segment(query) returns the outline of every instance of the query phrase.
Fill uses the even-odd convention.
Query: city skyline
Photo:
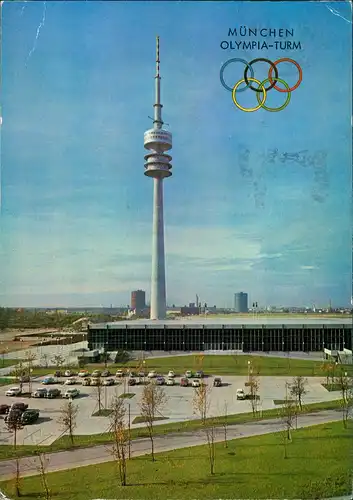
[[[351,112],[347,103],[351,96],[351,43],[350,8],[346,2],[322,3],[258,3],[223,3],[167,2],[83,2],[6,2],[2,7],[2,122],[1,266],[3,270],[0,305],[29,307],[90,306],[127,303],[131,290],[143,288],[150,299],[152,229],[151,184],[143,175],[143,137],[154,100],[153,82],[156,33],[162,40],[162,88],[163,118],[174,137],[172,182],[165,184],[165,228],[167,304],[181,304],[198,293],[202,302],[231,307],[235,290],[244,290],[260,304],[301,306],[333,302],[331,306],[349,306],[352,293],[351,256]],[[236,109],[218,77],[222,64],[234,56],[247,59],[290,57],[301,62],[304,80],[293,94],[289,107],[279,113],[244,113]],[[235,26],[292,27],[303,46],[302,51],[243,51],[221,50],[220,43]],[[321,158],[315,170],[305,163],[305,155]],[[296,69],[283,67],[291,84],[296,80]],[[300,153],[302,161],[288,160],[284,153]],[[342,75],[337,89],[335,73]],[[233,79],[231,67],[225,77]]]

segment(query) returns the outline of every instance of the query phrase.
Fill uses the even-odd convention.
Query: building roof
[[[271,325],[275,326],[284,325],[297,326],[308,325],[329,325],[336,326],[345,325],[352,326],[352,319],[350,315],[347,317],[309,317],[306,315],[285,315],[280,317],[276,316],[272,317],[268,315],[254,315],[250,314],[245,316],[219,317],[211,316],[207,317],[203,316],[183,317],[176,319],[157,320],[141,319],[94,324],[90,324],[90,329],[117,328],[117,329],[126,327],[135,328],[143,328],[146,326],[149,328],[166,326],[183,327],[199,327],[206,326],[209,328],[213,327],[218,328],[223,325],[230,326],[250,326]]]

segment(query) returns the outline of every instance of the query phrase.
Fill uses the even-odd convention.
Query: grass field
[[[15,359],[7,359],[3,358],[5,359],[0,359],[0,369],[3,368],[5,368],[9,366],[13,366],[18,364],[21,360]]]
[[[170,370],[174,370],[179,375],[184,374],[186,370],[197,370],[202,369],[206,374],[219,375],[248,375],[248,361],[251,361],[254,370],[259,370],[260,375],[269,376],[294,376],[298,375],[307,376],[325,376],[326,372],[323,368],[323,361],[307,360],[275,357],[243,355],[204,355],[202,361],[202,367],[200,364],[200,355],[190,355],[186,356],[180,356],[160,358],[146,359],[145,366],[145,370],[155,370],[161,373],[166,373]],[[108,369],[114,373],[117,368],[130,368],[137,369],[137,360],[121,364],[108,364]],[[55,368],[52,367],[48,368],[33,368],[33,375],[45,375],[55,372]],[[104,368],[104,364],[93,364],[86,366],[86,369],[91,370]],[[343,369],[349,373],[353,373],[353,365],[341,365]]]
[[[278,409],[270,409],[257,414],[254,416],[252,412],[229,415],[226,417],[217,417],[212,420],[216,426],[221,426],[226,421],[228,425],[260,421],[265,419],[276,418],[279,416]],[[38,450],[45,452],[55,452],[74,448],[68,436],[63,436],[48,446],[21,445],[17,446],[17,456],[28,456],[35,455]],[[200,420],[195,419],[188,421],[155,425],[154,432],[155,435],[166,435],[172,433],[180,433],[200,429],[202,425]],[[77,435],[74,439],[74,447],[78,448],[111,443],[112,437],[111,433],[105,432],[106,433],[87,435]],[[341,408],[340,400],[304,405],[300,414]],[[0,461],[3,460],[13,458],[15,454],[13,447],[10,445],[0,445]],[[134,439],[150,437],[145,427],[139,428],[131,427],[131,438]]]
[[[0,386],[8,385],[13,384],[14,384],[14,380],[13,379],[5,378],[0,378]]]
[[[351,491],[351,429],[344,429],[342,423],[338,422],[293,431],[293,441],[287,445],[288,458],[284,459],[284,450],[282,433],[278,433],[229,441],[227,449],[223,443],[216,444],[215,476],[210,476],[207,446],[193,447],[157,454],[155,463],[147,456],[132,458],[127,464],[127,487],[121,487],[116,466],[113,462],[48,474],[47,478],[53,500],[85,500],[93,498],[122,498],[152,500],[177,499],[191,500],[197,498],[208,500],[219,498],[245,498],[254,499],[283,498],[321,498],[345,495]],[[22,485],[22,500],[30,500],[40,498],[43,493],[40,476],[24,478]],[[7,481],[0,484],[1,489],[10,495],[13,490],[13,482]]]

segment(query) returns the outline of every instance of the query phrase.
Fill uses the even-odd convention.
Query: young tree
[[[127,453],[130,438],[129,433],[129,429],[127,429],[125,422],[126,410],[123,399],[116,396],[114,396],[112,400],[111,407],[112,412],[110,416],[110,431],[113,435],[113,444],[112,453],[116,461],[117,461],[121,485],[126,486],[126,479],[127,475],[126,471]]]
[[[341,398],[342,418],[344,427],[347,428],[348,420],[349,416],[349,412],[352,407],[353,399],[353,395],[352,378],[348,377],[347,372],[343,372],[342,369],[339,375],[336,379],[334,383],[338,386],[341,393]]]
[[[98,405],[98,410],[99,414],[100,414],[103,404],[102,406],[103,387],[101,378],[98,378],[96,387],[95,385],[94,387],[95,389],[95,395]]]
[[[50,354],[44,353],[42,357],[42,360],[44,364],[45,369],[46,368],[48,368],[49,364],[49,359],[50,359],[49,355]]]
[[[24,367],[22,361],[19,361],[19,362],[15,367],[13,371],[13,374],[16,378],[16,383],[17,381],[22,392],[23,388],[23,376],[25,372]]]
[[[61,426],[62,432],[68,432],[71,440],[71,444],[74,445],[74,429],[76,428],[77,424],[76,420],[78,411],[77,405],[74,405],[72,401],[67,401],[63,406],[60,411],[60,416],[58,422]]]
[[[21,422],[21,412],[14,410],[9,413],[6,423],[5,422],[6,426],[9,432],[13,434],[13,447],[15,451],[16,456],[15,460],[16,464],[15,481],[15,493],[17,497],[21,497],[20,470],[20,459],[17,453],[17,434],[19,430],[23,429],[23,426]]]
[[[48,467],[49,460],[43,452],[39,452],[37,453],[38,459],[37,469],[40,475],[41,480],[44,491],[45,496],[45,500],[50,500],[51,498],[51,493],[48,485],[47,478],[47,465]]]
[[[251,372],[249,375],[249,380],[248,384],[249,390],[249,400],[251,405],[253,416],[255,416],[257,412],[257,407],[258,403],[259,395],[258,396],[260,386],[258,374]]]
[[[228,426],[228,405],[226,401],[224,401],[224,418],[223,422],[224,436],[224,440],[225,448],[228,448],[227,434]]]
[[[144,419],[147,429],[151,443],[151,450],[152,460],[155,461],[154,450],[154,421],[158,414],[160,414],[167,401],[167,397],[163,388],[152,383],[148,385],[143,386],[140,403],[139,404],[141,415]]]
[[[65,358],[62,355],[58,354],[53,356],[52,361],[54,364],[55,368],[59,371],[63,366],[65,362]]]
[[[34,353],[29,350],[30,351],[26,351],[24,360],[26,364],[26,369],[28,377],[28,392],[31,393],[32,391],[32,373],[34,362],[36,359],[36,354]]]
[[[293,378],[292,384],[290,384],[290,395],[296,398],[297,402],[299,405],[300,410],[302,410],[302,399],[307,393],[306,387],[308,382],[304,377],[300,376],[297,376]]]
[[[292,400],[288,398],[287,385],[286,387],[286,397],[283,406],[280,408],[279,413],[282,423],[284,427],[282,434],[284,445],[284,458],[287,458],[287,444],[292,441],[291,430],[293,429],[293,425],[296,415],[296,403],[292,401]]]
[[[210,405],[210,394],[211,390],[210,387],[203,383],[200,387],[195,388],[195,391],[193,401],[194,413],[200,417],[203,429],[205,433],[207,442],[210,471],[212,476],[215,472],[215,428],[213,419],[208,418],[208,414]]]

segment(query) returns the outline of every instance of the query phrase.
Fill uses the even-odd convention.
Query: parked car
[[[103,382],[103,385],[106,386],[110,386],[114,385],[114,379],[110,378],[106,378]]]
[[[168,378],[174,378],[175,376],[175,374],[173,370],[170,370],[168,373]]]
[[[130,386],[138,385],[136,383],[136,379],[134,378],[129,378],[128,383],[129,387]]]
[[[44,385],[48,385],[57,383],[57,380],[55,378],[51,377],[46,377],[48,378],[43,379],[42,384]]]
[[[101,377],[107,377],[111,375],[110,371],[109,370],[105,370],[101,373]]]
[[[101,375],[101,371],[99,370],[94,370],[92,373],[92,377],[100,377]]]
[[[39,388],[32,393],[32,397],[38,398],[42,398],[47,397],[47,389],[43,388]]]
[[[55,377],[62,377],[63,375],[61,371],[56,371],[54,374]]]
[[[236,399],[239,400],[244,400],[246,399],[246,395],[243,389],[237,389],[236,394]]]
[[[194,376],[196,378],[203,378],[204,376],[204,375],[203,371],[197,371]]]
[[[185,387],[189,386],[189,382],[188,378],[184,377],[183,376],[180,380],[180,386]]]
[[[134,371],[129,371],[129,377],[134,378],[136,378],[138,376],[136,372]]]
[[[55,388],[52,388],[48,390],[46,397],[50,399],[55,399],[53,398],[61,397],[61,391],[59,389]]]
[[[1,404],[0,407],[0,413],[1,415],[6,414],[7,414],[10,408],[10,406],[5,404]]]
[[[188,378],[192,378],[193,374],[192,375],[192,371],[188,370],[185,372],[185,377]]]
[[[19,379],[20,382],[23,383],[28,383],[30,380],[30,376],[26,375],[22,375]]]
[[[21,416],[21,422],[23,425],[30,424],[31,424],[37,421],[39,417],[39,411],[34,409],[30,409],[25,411],[24,411]]]
[[[17,396],[21,395],[22,391],[20,387],[13,387],[9,389],[8,389],[5,394],[7,396]]]
[[[155,380],[156,385],[163,385],[165,384],[165,380],[164,377],[160,376],[158,376]]]
[[[138,377],[143,378],[145,378],[146,377],[146,373],[142,371],[138,372]]]
[[[166,385],[171,386],[175,385],[175,381],[174,378],[168,378],[166,382]]]
[[[64,374],[65,377],[69,377],[73,376],[73,372],[70,370],[66,370]]]
[[[80,393],[78,389],[74,388],[71,388],[66,391],[64,395],[65,398],[73,398],[78,397]]]
[[[78,376],[82,378],[87,377],[89,376],[89,372],[86,370],[80,370],[78,374]]]
[[[157,377],[157,374],[155,370],[151,370],[148,374],[148,376],[147,374],[148,378],[153,378]]]
[[[91,380],[88,376],[88,378],[84,378],[83,382],[82,380],[82,385],[84,386],[88,386],[91,385]]]
[[[200,387],[200,380],[198,379],[194,379],[192,382],[192,387]]]
[[[69,378],[65,381],[65,385],[73,385],[77,384],[77,379],[73,378]]]
[[[15,422],[13,423],[20,421],[22,413],[23,413],[22,411],[18,409],[14,409],[14,410],[8,412],[4,419],[5,423],[10,424],[11,422]]]
[[[122,369],[118,369],[116,373],[116,377],[123,377],[124,374]]]
[[[23,412],[24,411],[28,409],[28,404],[21,402],[14,402],[9,409],[9,412],[13,410],[19,410]]]
[[[91,378],[91,380],[90,385],[92,386],[96,386],[100,385],[101,381],[100,378]]]
[[[221,387],[222,385],[222,379],[219,377],[215,377],[213,384],[214,387]]]

